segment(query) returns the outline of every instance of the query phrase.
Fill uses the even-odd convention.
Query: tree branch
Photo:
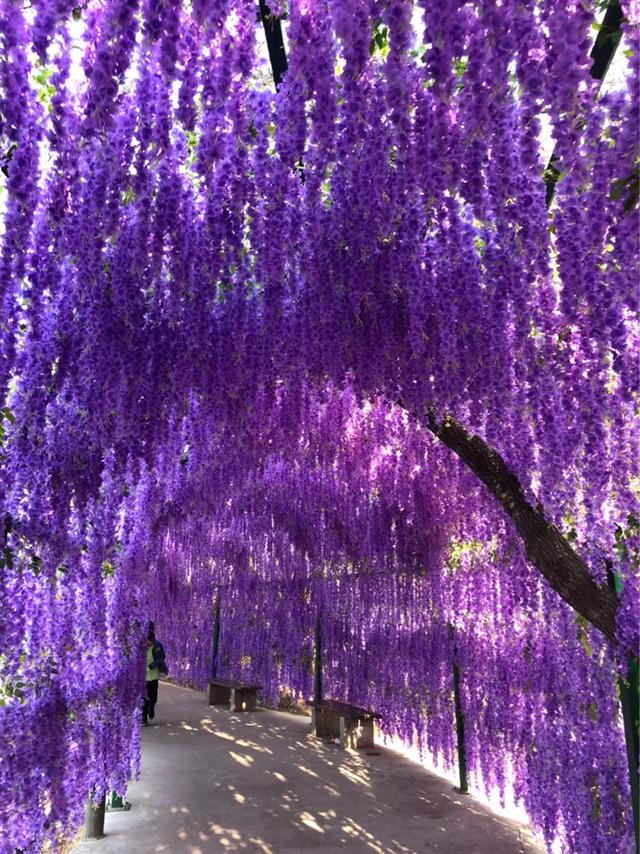
[[[512,520],[523,541],[528,559],[538,569],[553,588],[567,603],[611,640],[616,641],[616,617],[618,598],[608,587],[597,584],[586,565],[555,525],[547,520],[541,507],[534,507],[527,501],[521,484],[500,455],[477,436],[469,434],[461,424],[449,415],[439,422],[432,410],[428,413],[427,422],[430,431],[452,450],[482,481],[499,501]]]

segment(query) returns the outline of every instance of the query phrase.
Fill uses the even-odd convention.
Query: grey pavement
[[[202,854],[240,851],[289,854],[295,852],[411,852],[449,854],[538,854],[543,848],[533,844],[526,828],[492,813],[472,797],[458,795],[450,784],[395,752],[382,747],[356,752],[341,751],[337,745],[323,743],[309,734],[309,718],[261,708],[257,712],[232,714],[220,707],[208,707],[202,693],[162,683],[155,724],[143,730],[142,779],[131,784],[128,798],[133,807],[127,812],[107,813],[104,840],[80,843],[72,854]]]

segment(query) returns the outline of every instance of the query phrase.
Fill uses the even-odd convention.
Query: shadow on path
[[[79,844],[73,854],[202,854],[221,851],[288,852],[436,852],[440,854],[532,854],[543,849],[533,845],[525,828],[493,814],[469,796],[459,797],[449,784],[392,751],[377,746],[374,752],[345,752],[334,745],[322,743],[309,734],[309,718],[262,709],[252,713],[231,714],[222,707],[207,707],[204,694],[162,683],[155,724],[143,730],[142,778],[130,786],[128,798],[133,807],[126,813],[107,813],[104,840]]]

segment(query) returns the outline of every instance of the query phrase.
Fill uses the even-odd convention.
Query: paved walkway
[[[162,683],[155,724],[143,730],[142,778],[131,785],[128,797],[133,806],[129,812],[106,813],[106,839],[79,844],[73,854],[199,854],[240,851],[286,854],[296,852],[435,852],[439,854],[530,854],[542,850],[532,845],[525,829],[503,818],[496,817],[471,797],[458,796],[451,785],[390,750],[346,752],[310,737],[308,718],[260,709],[254,713],[231,714],[222,707],[207,707],[204,694]]]

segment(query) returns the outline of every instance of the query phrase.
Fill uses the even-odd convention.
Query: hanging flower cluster
[[[638,646],[637,502],[637,217],[634,200],[639,114],[637,63],[631,61],[625,91],[597,98],[589,61],[591,14],[578,0],[473,0],[440,6],[407,0],[299,0],[271,5],[286,16],[288,71],[274,92],[254,0],[64,2],[0,0],[0,135],[2,239],[0,258],[0,547],[0,847],[34,852],[74,828],[87,798],[124,787],[139,765],[138,717],[147,619],[156,619],[177,679],[202,688],[211,674],[214,611],[221,608],[218,673],[259,680],[268,701],[311,694],[315,629],[321,627],[326,693],[381,710],[386,731],[454,762],[452,666],[460,666],[470,768],[488,785],[505,790],[507,766],[535,827],[573,852],[624,851],[631,828],[628,774],[616,693],[619,660]],[[503,508],[474,474],[426,429],[429,418],[453,417],[500,454],[530,500],[577,550],[599,585],[611,570],[623,584],[616,645],[584,621],[540,578]],[[559,178],[551,209],[545,208],[544,133],[553,141]],[[624,29],[635,35],[638,21],[631,3]]]
[[[316,632],[320,631],[324,694],[382,712],[382,731],[437,756],[450,767],[456,764],[453,664],[461,668],[467,762],[479,785],[505,793],[510,784],[549,843],[560,834],[568,851],[596,850],[628,842],[624,825],[629,786],[616,692],[616,666],[612,648],[540,581],[506,519],[465,469],[447,458],[447,451],[398,408],[379,401],[360,404],[350,389],[303,403],[305,431],[287,448],[283,442],[263,457],[243,483],[217,477],[209,451],[205,473],[192,468],[195,481],[166,506],[154,541],[150,595],[179,681],[203,689],[211,677],[241,678],[262,685],[266,703],[312,697]],[[216,658],[212,660],[216,608],[221,622]],[[274,422],[261,421],[264,451]],[[576,753],[575,741],[598,748]],[[190,633],[183,632],[185,614],[189,614]],[[157,488],[171,479],[166,469]]]

